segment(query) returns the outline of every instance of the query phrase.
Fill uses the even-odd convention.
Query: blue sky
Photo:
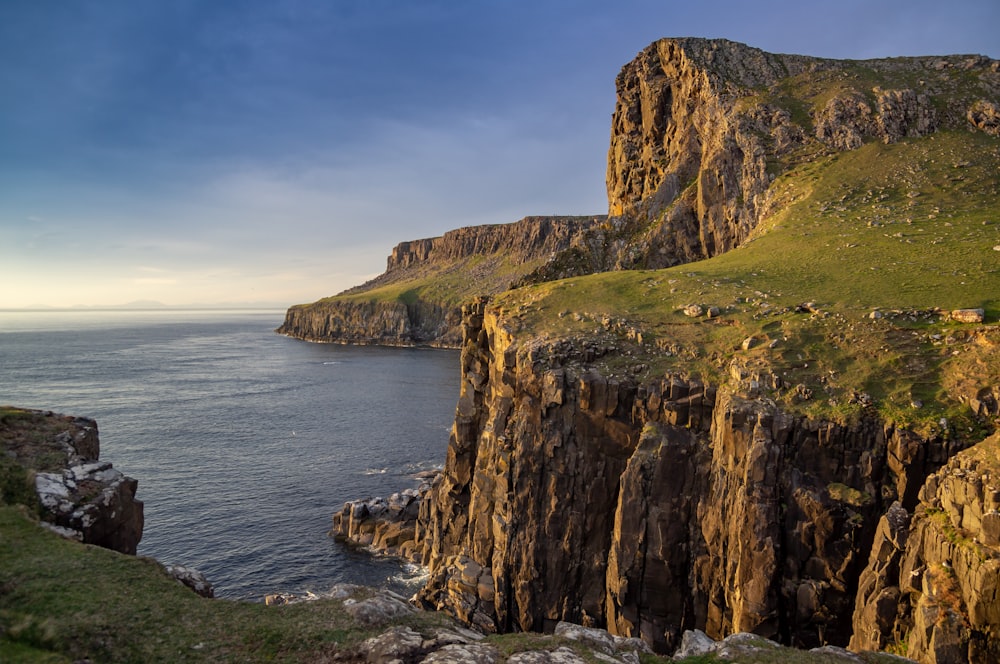
[[[531,214],[592,214],[606,211],[604,174],[616,73],[648,43],[665,36],[725,37],[771,51],[855,59],[899,55],[979,53],[1000,59],[1000,4],[996,0],[795,2],[593,0],[313,0],[3,0],[0,4],[0,307],[96,305],[153,299],[170,305],[251,302],[287,305],[328,296],[380,273],[393,244],[473,224],[510,222]]]

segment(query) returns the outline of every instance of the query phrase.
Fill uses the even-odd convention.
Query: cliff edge
[[[44,523],[61,534],[80,541],[128,554],[135,554],[142,535],[144,520],[143,503],[135,498],[138,482],[113,468],[111,462],[99,461],[100,446],[96,421],[91,419],[3,406],[0,410],[0,473],[3,486],[2,503],[19,503],[36,506]]]

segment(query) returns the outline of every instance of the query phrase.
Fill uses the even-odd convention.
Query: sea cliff
[[[143,503],[136,499],[138,481],[114,469],[110,461],[99,461],[100,447],[97,423],[92,419],[4,406],[0,406],[0,453],[4,454],[2,467],[3,503],[23,501],[31,505],[37,504],[43,523],[60,533],[88,544],[92,544],[128,554],[135,554],[142,535],[144,520]]]
[[[520,282],[528,287],[467,303],[463,309],[462,384],[444,470],[422,497],[411,540],[392,539],[398,551],[429,566],[430,577],[418,598],[486,631],[548,631],[561,620],[605,628],[617,636],[640,638],[659,652],[672,652],[696,629],[715,639],[746,630],[799,648],[826,645],[890,650],[924,662],[998,662],[1000,550],[994,536],[997,501],[992,465],[1000,390],[1000,336],[995,263],[1000,117],[1000,62],[974,55],[846,61],[772,54],[724,40],[664,39],[643,50],[619,75],[608,159],[609,218],[591,226]],[[353,524],[346,508],[339,524],[377,539],[379,526]]]
[[[462,387],[445,469],[421,506],[416,537],[432,576],[420,595],[422,601],[490,631],[545,631],[559,620],[606,627],[615,635],[640,637],[660,652],[673,652],[685,630],[700,629],[716,639],[744,630],[803,648],[827,644],[878,649],[909,641],[909,655],[925,661],[993,661],[998,656],[1000,549],[994,535],[978,536],[980,529],[994,529],[996,490],[987,471],[957,460],[935,475],[966,443],[945,435],[925,437],[869,414],[848,425],[789,413],[759,393],[760,376],[715,385],[675,374],[642,381],[585,366],[608,349],[519,342],[501,313],[482,302],[467,308]],[[902,535],[887,536],[885,520],[916,510],[925,516]],[[939,593],[944,563],[958,592],[946,608]],[[928,645],[945,639],[959,658],[925,658]],[[965,454],[991,459],[996,438],[975,445]],[[949,523],[962,530],[961,545],[947,544]],[[905,574],[909,596],[900,599],[898,575]],[[872,618],[877,603],[889,617]],[[906,565],[893,564],[892,556],[908,556]],[[886,610],[887,596],[899,602]]]

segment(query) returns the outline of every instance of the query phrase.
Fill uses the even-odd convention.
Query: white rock
[[[446,646],[428,656],[423,660],[424,664],[494,664],[499,661],[499,653],[496,648],[488,645],[481,644],[457,645]]]
[[[613,637],[606,631],[602,629],[590,628],[566,622],[558,622],[554,631],[555,636],[563,637],[580,642],[595,650],[610,654],[615,651],[615,643]]]
[[[718,646],[717,642],[710,638],[702,630],[686,630],[683,634],[680,646],[673,656],[674,660],[678,660],[693,656],[709,654],[715,651]]]

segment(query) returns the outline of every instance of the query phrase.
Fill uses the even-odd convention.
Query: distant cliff
[[[311,304],[297,305],[290,308],[278,333],[312,341],[361,344],[458,346],[461,342],[460,307],[463,301],[479,295],[489,295],[508,289],[545,264],[557,253],[572,246],[586,230],[603,221],[603,217],[544,217],[532,216],[514,223],[461,228],[439,237],[403,242],[395,247],[388,259],[386,272],[365,284]]]

